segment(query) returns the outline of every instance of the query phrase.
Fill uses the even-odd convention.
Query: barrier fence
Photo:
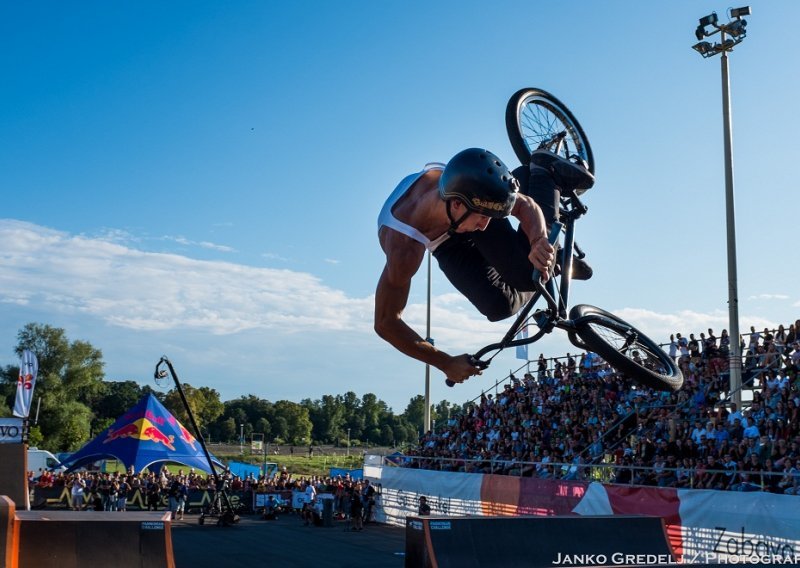
[[[740,491],[765,491],[773,487],[779,487],[782,494],[787,488],[790,494],[797,494],[800,487],[800,472],[789,474],[784,471],[750,471],[739,469],[710,469],[658,467],[637,465],[624,465],[612,463],[519,461],[503,459],[463,459],[404,456],[400,467],[436,471],[504,475],[570,481],[592,481],[616,485],[651,487],[655,486],[691,489],[703,487],[703,480],[719,474],[724,489]],[[397,459],[388,460],[384,458],[383,465],[388,467],[397,466]],[[783,487],[779,485],[784,478],[790,478],[791,482]],[[658,479],[667,479],[670,475],[675,478],[659,484]],[[636,483],[646,479],[654,480],[649,483]],[[627,478],[624,483],[617,480]],[[745,474],[751,479],[744,479]]]
[[[31,507],[35,509],[42,508],[71,508],[71,492],[69,487],[41,487],[35,486],[33,490],[33,495],[31,499]],[[203,489],[190,489],[186,506],[187,512],[198,512],[212,502],[214,497],[214,491]],[[233,507],[241,513],[254,513],[254,505],[255,492],[249,491],[227,491]],[[148,497],[145,491],[137,488],[129,491],[127,496],[126,509],[140,511],[148,511]],[[102,502],[102,496],[99,492],[87,491],[84,497],[84,508],[89,510],[94,508],[98,499]],[[158,504],[158,510],[168,509],[168,497],[160,494]],[[292,501],[292,491],[274,492],[285,500]]]

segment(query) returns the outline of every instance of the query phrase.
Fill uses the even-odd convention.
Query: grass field
[[[267,461],[278,464],[279,468],[286,467],[291,474],[307,476],[314,475],[328,476],[330,468],[359,469],[363,466],[363,456],[359,455],[355,456],[296,456],[278,455],[268,457]],[[252,458],[235,455],[227,456],[216,456],[225,462],[236,461],[260,465],[264,463],[262,458]]]
[[[359,455],[349,456],[307,456],[276,455],[268,457],[268,462],[276,463],[280,469],[285,466],[288,472],[295,476],[328,476],[330,468],[359,469],[363,466],[363,456]],[[254,457],[238,454],[233,455],[217,455],[216,457],[226,463],[232,461],[247,463],[261,466],[264,462],[263,457]],[[121,462],[114,460],[107,460],[103,471],[114,472],[125,472],[125,467]],[[176,473],[181,469],[185,472],[189,469],[185,466],[172,464],[167,467],[171,472]]]

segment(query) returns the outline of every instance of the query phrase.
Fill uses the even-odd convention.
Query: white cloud
[[[14,220],[0,220],[0,304],[4,305],[3,332],[9,337],[32,317],[67,328],[70,335],[90,340],[108,354],[108,371],[115,377],[145,376],[151,372],[152,358],[166,352],[182,363],[187,380],[208,385],[231,397],[256,391],[269,398],[287,397],[294,400],[346,388],[383,395],[384,387],[375,386],[376,369],[385,382],[386,392],[394,392],[398,400],[414,389],[406,382],[415,380],[420,364],[400,354],[374,334],[372,321],[374,296],[354,297],[330,287],[311,274],[284,269],[262,268],[220,261],[199,260],[180,255],[146,251],[121,242],[138,242],[135,236],[108,230],[96,237],[76,235]],[[475,351],[487,344],[499,341],[513,321],[488,323],[462,295],[454,291],[432,297],[430,330],[437,346],[452,354]],[[661,344],[668,340],[670,333],[696,334],[712,327],[717,334],[727,326],[727,311],[662,313],[633,306],[614,310],[617,315],[635,325]],[[556,357],[573,349],[563,332],[557,330],[529,353]],[[426,334],[427,302],[418,300],[406,308],[404,318],[421,335]],[[485,373],[491,382],[520,364],[510,348],[495,360],[492,370]],[[741,329],[772,327],[779,323],[742,314]],[[475,388],[489,387],[490,381],[476,379]],[[441,396],[463,396],[446,391]],[[248,353],[233,360],[231,354]]]
[[[31,224],[7,220],[0,222],[0,294],[4,302],[31,305],[46,311],[91,315],[111,325],[139,330],[197,329],[216,334],[228,334],[250,329],[280,328],[289,333],[311,329],[370,329],[371,299],[349,299],[343,292],[329,288],[312,275],[300,272],[244,266],[227,262],[198,260],[174,254],[146,252],[103,240],[77,236]]]
[[[749,296],[747,300],[788,300],[790,296],[783,294],[770,294],[764,293],[762,294]]]
[[[329,264],[337,265],[340,264],[341,261],[334,259],[327,258],[323,261]]]
[[[201,248],[223,252],[235,252],[234,248],[224,245],[220,245],[206,241],[194,241],[181,236],[173,236],[165,235],[161,239],[172,241],[187,246],[196,246]]]
[[[289,262],[289,259],[280,255],[276,253],[262,253],[262,257],[269,260],[276,260],[282,262]]]

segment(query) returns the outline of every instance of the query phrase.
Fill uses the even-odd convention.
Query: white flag
[[[38,371],[38,362],[34,353],[29,350],[25,350],[20,361],[20,368],[14,410],[12,415],[22,418],[27,418],[29,415],[34,388]]]
[[[528,343],[523,345],[516,345],[516,358],[528,361]],[[515,339],[524,339],[528,337],[528,327],[526,324],[519,332],[515,337]]]

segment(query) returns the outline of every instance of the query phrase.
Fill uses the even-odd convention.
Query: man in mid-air
[[[572,188],[589,188],[595,180],[585,167],[545,151],[534,152],[530,165],[523,165],[512,173],[498,157],[485,149],[471,148],[459,152],[446,164],[433,163],[402,180],[383,206],[378,221],[380,244],[386,256],[386,263],[377,286],[375,304],[375,329],[379,336],[407,355],[440,369],[450,381],[459,383],[482,371],[470,361],[469,353],[452,356],[434,347],[431,341],[424,339],[403,321],[402,314],[407,304],[412,278],[422,264],[426,248],[430,251],[451,283],[491,321],[498,321],[516,313],[530,298],[534,289],[532,274],[535,267],[546,280],[556,255],[546,236],[547,226],[558,218],[560,189],[568,185]],[[592,275],[589,266],[581,262],[573,268],[573,279],[587,279]],[[520,221],[517,230],[512,227],[508,215]]]

